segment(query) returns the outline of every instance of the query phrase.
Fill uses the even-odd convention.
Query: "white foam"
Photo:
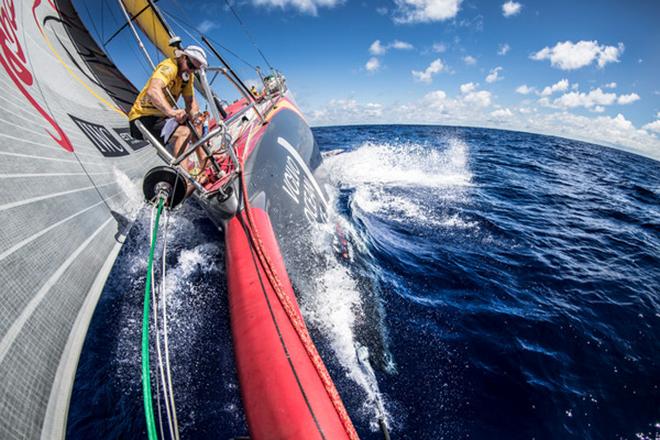
[[[122,190],[126,197],[126,199],[118,206],[112,208],[115,209],[123,215],[129,218],[133,219],[137,214],[144,204],[144,196],[137,182],[132,181],[126,174],[114,166],[113,170],[114,180]]]
[[[466,143],[459,139],[453,138],[441,142],[448,146],[443,150],[438,147],[412,143],[387,143],[377,144],[368,142],[353,151],[326,158],[325,165],[328,169],[328,174],[337,186],[343,188],[354,188],[352,206],[368,214],[386,217],[388,221],[402,222],[444,228],[466,229],[475,227],[476,223],[465,220],[455,213],[446,214],[440,207],[466,201],[472,184],[472,174],[469,168],[469,149]]]
[[[355,150],[325,158],[325,165],[329,170],[330,177],[341,185],[356,186],[362,184],[374,184],[392,186],[406,186],[435,188],[440,187],[470,185],[472,176],[468,167],[468,146],[461,140],[453,138],[447,141],[448,147],[445,151],[415,143],[375,143],[367,142]]]
[[[339,223],[345,234],[351,235],[357,242],[357,247],[363,247],[349,223],[331,208],[329,215],[330,219],[325,228],[318,229],[313,241],[316,251],[328,256],[328,260],[320,277],[314,280],[314,287],[308,290],[314,294],[303,295],[300,299],[301,309],[307,323],[321,332],[327,339],[338,361],[350,379],[358,385],[365,395],[361,414],[368,419],[373,430],[379,429],[375,418],[380,417],[379,408],[383,408],[383,399],[370,366],[366,368],[358,357],[356,327],[358,323],[365,319],[363,308],[363,299],[355,279],[349,269],[340,263],[333,254],[328,251],[332,247],[329,241],[333,237],[335,225]]]

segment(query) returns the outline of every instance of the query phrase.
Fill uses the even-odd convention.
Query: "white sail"
[[[79,356],[90,319],[106,278],[121,245],[121,236],[132,219],[131,204],[140,204],[139,196],[132,199],[125,189],[139,182],[145,171],[159,162],[152,149],[129,137],[125,113],[137,91],[102,53],[85,30],[69,0],[5,0],[0,6],[0,15],[7,18],[0,23],[0,157],[0,352],[0,439],[31,438],[57,439],[64,437],[69,400]]]

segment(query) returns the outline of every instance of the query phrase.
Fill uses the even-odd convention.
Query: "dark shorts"
[[[161,135],[162,129],[166,122],[167,118],[160,116],[144,116],[131,121],[129,122],[130,129],[130,133],[133,138],[140,140],[145,140],[141,132],[135,124],[135,121],[139,120],[149,132],[155,136],[160,142],[164,141]]]

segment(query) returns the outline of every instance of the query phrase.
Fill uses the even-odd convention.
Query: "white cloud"
[[[198,25],[197,30],[203,34],[207,33],[208,32],[213,29],[217,28],[219,25],[216,23],[210,20],[204,20]]]
[[[602,87],[607,88],[613,89],[617,87],[617,83],[615,82],[611,82],[607,84],[606,84]]]
[[[485,80],[488,83],[492,83],[497,81],[503,79],[503,78],[499,76],[499,71],[500,73],[503,69],[504,68],[498,66],[493,69],[491,69]]]
[[[569,41],[559,42],[552,48],[546,47],[531,55],[530,58],[534,60],[544,60],[549,59],[552,66],[564,70],[572,70],[587,66],[596,61],[600,68],[611,62],[619,62],[619,57],[624,52],[624,47],[623,43],[619,43],[617,47],[611,46],[599,45],[597,41],[580,41],[576,43]]]
[[[480,91],[476,90],[477,85],[473,83],[466,83],[461,86],[462,95],[452,98],[448,98],[446,93],[441,90],[434,91],[426,94],[422,100],[420,112],[424,112],[426,105],[436,111],[442,111],[448,114],[461,119],[468,119],[475,109],[482,109],[491,105],[491,93],[487,91]]]
[[[365,69],[370,72],[374,72],[380,69],[380,62],[378,58],[374,57],[373,57],[369,59],[365,65]]]
[[[515,91],[520,94],[525,95],[532,93],[535,89],[524,84],[520,86],[515,90]]]
[[[502,5],[502,11],[504,16],[507,17],[513,16],[521,12],[522,4],[519,3],[514,1],[509,0]]]
[[[436,90],[425,95],[422,101],[433,109],[436,110],[443,111],[448,103],[447,96],[445,92],[441,90]],[[452,104],[451,100],[448,104]]]
[[[415,49],[413,45],[407,42],[399,40],[394,40],[393,42],[386,45],[383,45],[380,40],[376,40],[370,45],[369,50],[370,54],[377,56],[386,54],[389,49],[404,50],[410,50]]]
[[[325,125],[336,125],[362,123],[375,123],[381,120],[385,114],[383,105],[379,103],[360,103],[354,99],[333,99],[324,107],[309,112],[310,120],[316,124]]]
[[[380,41],[381,40],[376,40],[370,45],[369,49],[369,53],[373,55],[382,55],[386,53],[387,49],[387,48],[382,45]]]
[[[577,92],[569,92],[554,100],[553,104],[558,107],[563,108],[571,108],[580,107],[591,108],[597,105],[604,106],[610,105],[616,102],[617,97],[615,93],[605,93],[599,88],[591,90],[589,93]]]
[[[510,50],[510,45],[506,43],[502,44],[500,44],[498,48],[498,55],[506,55]]]
[[[433,52],[438,53],[444,53],[447,49],[446,45],[443,43],[434,43],[432,47]]]
[[[396,40],[389,46],[393,48],[393,49],[402,50],[411,50],[414,48],[413,45],[407,42],[402,41],[398,40]]]
[[[608,92],[604,92],[601,88],[591,89],[588,93],[573,91],[565,94],[556,99],[551,104],[547,97],[539,100],[540,104],[548,107],[561,108],[565,109],[570,108],[583,107],[596,112],[600,112],[604,111],[604,106],[608,106],[616,103],[620,105],[624,105],[632,103],[640,99],[639,95],[635,93],[617,96],[616,93]],[[541,94],[543,96],[549,96],[545,94],[547,86]]]
[[[655,121],[647,124],[643,126],[644,129],[656,132],[656,133],[660,134],[660,119],[659,119]],[[656,117],[660,118],[660,112]]]
[[[656,158],[660,160],[660,140],[656,137],[643,130],[638,129],[620,113],[616,117],[600,116],[593,118],[564,112],[560,112],[532,119],[527,123],[528,129],[533,127],[534,130],[591,142],[622,148]]]
[[[475,57],[468,55],[464,57],[463,56],[463,60],[466,65],[474,65],[477,63],[477,59]]]
[[[417,23],[443,21],[455,17],[459,11],[462,0],[394,0],[397,6],[397,10],[394,17],[394,21],[400,23]]]
[[[491,98],[492,96],[490,92],[481,90],[483,91],[474,91],[466,94],[463,98],[464,103],[472,104],[478,107],[487,107],[491,105]]]
[[[386,15],[389,11],[387,7],[378,7],[376,10],[377,13],[381,15]]]
[[[635,93],[629,93],[631,94],[624,95],[620,95],[617,100],[617,104],[624,105],[632,103],[640,99],[639,95]]]
[[[417,71],[413,70],[412,75],[419,81],[427,83],[432,83],[432,76],[444,70],[445,67],[441,59],[436,59],[423,71]]]
[[[560,91],[564,91],[568,89],[569,85],[569,81],[567,79],[563,79],[550,86],[546,86],[541,92],[541,96],[549,96],[556,92]]]
[[[498,119],[507,119],[513,117],[513,113],[510,109],[506,108],[502,108],[492,111],[490,114],[493,118]]]
[[[460,89],[461,93],[466,94],[475,91],[478,86],[479,85],[472,82],[461,84]]]
[[[536,107],[493,107],[493,98],[489,91],[479,91],[475,84],[463,88],[469,93],[462,93],[452,97],[442,90],[433,91],[418,99],[414,99],[407,103],[388,105],[373,102],[361,103],[353,99],[332,100],[323,107],[313,110],[305,109],[312,125],[373,124],[410,123],[494,127],[560,136],[619,148],[645,155],[660,161],[660,114],[651,122],[639,128],[621,114],[612,117],[604,115],[577,115],[564,110],[552,112],[538,111]]]
[[[312,15],[318,15],[318,8],[323,7],[331,8],[340,4],[344,1],[342,0],[251,0],[255,6],[277,7],[283,9],[290,7],[296,9],[300,12]]]

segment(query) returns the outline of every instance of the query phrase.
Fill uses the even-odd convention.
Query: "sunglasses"
[[[189,57],[186,57],[186,59],[187,65],[190,70],[198,70],[199,68],[199,67],[195,65]]]

